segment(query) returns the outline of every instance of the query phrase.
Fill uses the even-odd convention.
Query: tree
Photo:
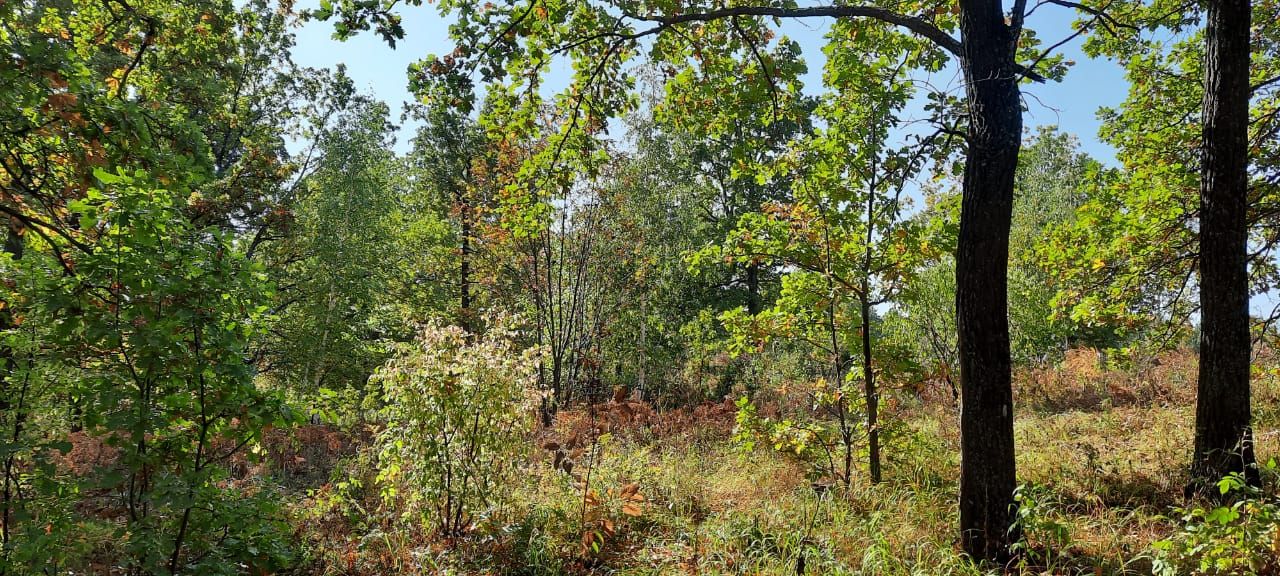
[[[932,158],[945,157],[950,140],[943,129],[927,136],[907,136],[901,148],[890,146],[890,135],[901,128],[898,116],[914,92],[902,71],[921,64],[911,60],[919,55],[917,40],[891,30],[862,31],[881,34],[876,53],[854,51],[856,44],[834,41],[829,47],[828,80],[836,90],[820,103],[815,116],[826,126],[793,145],[791,150],[764,173],[796,174],[792,202],[772,202],[761,212],[745,216],[724,244],[724,257],[741,261],[775,260],[794,270],[784,277],[782,294],[773,308],[751,320],[763,325],[764,337],[790,336],[812,344],[829,355],[827,377],[834,391],[816,403],[832,408],[838,424],[843,467],[832,471],[848,488],[852,478],[852,459],[856,440],[850,400],[859,392],[847,384],[860,380],[865,420],[869,477],[874,484],[882,481],[878,375],[889,373],[876,350],[881,344],[874,308],[896,299],[910,272],[920,267],[918,262],[937,256],[923,239],[924,225],[901,217],[905,208],[904,190]],[[834,39],[852,36],[844,23],[837,23],[831,34]],[[855,357],[861,374],[848,373]],[[745,322],[729,317],[739,327]]]
[[[1251,83],[1250,67],[1251,3],[1247,0],[1215,0],[1208,3],[1205,28],[1206,44],[1204,74],[1202,175],[1200,181],[1200,270],[1201,322],[1200,363],[1197,390],[1195,449],[1191,468],[1192,480],[1202,491],[1230,473],[1244,473],[1252,485],[1260,483],[1253,447],[1250,390],[1250,334],[1248,266],[1248,162]]]
[[[385,358],[377,340],[396,336],[411,337],[413,331],[400,319],[383,312],[405,256],[398,241],[407,230],[397,227],[397,207],[410,190],[396,184],[397,160],[389,149],[392,137],[386,104],[362,100],[339,116],[339,127],[320,136],[315,170],[305,177],[294,194],[286,217],[282,215],[276,234],[289,233],[261,246],[260,258],[275,271],[280,290],[272,310],[276,318],[267,337],[257,341],[258,370],[282,388],[310,394],[320,389],[362,388],[368,376]]]
[[[574,62],[574,78],[556,100],[565,111],[559,141],[531,160],[544,166],[560,164],[570,139],[582,144],[581,135],[602,131],[606,118],[630,107],[631,81],[624,66],[646,41],[650,58],[683,66],[696,65],[702,51],[744,51],[765,65],[763,72],[769,75],[768,61],[752,49],[771,40],[761,32],[765,19],[828,17],[872,21],[903,28],[929,41],[930,62],[956,57],[965,80],[964,119],[968,153],[964,171],[962,220],[957,258],[957,309],[961,376],[964,399],[960,511],[962,548],[977,559],[1004,558],[1017,529],[1011,530],[1015,474],[1012,401],[1006,295],[1008,243],[1014,179],[1021,136],[1020,80],[1062,74],[1062,59],[1039,51],[1033,35],[1022,28],[1027,4],[1017,0],[1008,16],[997,0],[958,0],[953,10],[931,5],[841,5],[802,8],[794,5],[672,5],[664,3],[602,2],[578,3],[532,0],[499,5],[457,1],[439,3],[440,9],[461,19],[452,29],[459,48],[443,58],[430,58],[415,69],[415,79],[426,78],[467,109],[474,98],[472,73],[478,70],[489,86],[486,97],[503,101],[503,110],[521,110],[536,116],[541,97],[536,89],[552,60],[562,56]],[[335,33],[340,38],[372,28],[391,42],[405,33],[392,7],[396,4],[343,0],[325,4],[312,14],[322,19],[337,18]],[[1107,20],[1104,11],[1084,7],[1091,16],[1080,25],[1083,30]],[[717,78],[717,85],[731,92],[733,78]],[[1080,4],[1054,1],[1067,7]]]
[[[57,571],[84,570],[67,562],[66,543],[90,514],[116,529],[118,563],[133,573],[200,571],[282,553],[282,543],[267,495],[251,496],[223,485],[227,461],[259,438],[264,427],[287,420],[282,404],[255,387],[246,347],[264,323],[262,306],[269,288],[245,255],[234,224],[262,220],[262,203],[249,213],[238,199],[276,196],[289,173],[279,117],[239,100],[268,92],[290,102],[293,86],[277,77],[280,49],[290,41],[284,26],[286,15],[256,1],[241,7],[222,1],[182,2],[142,0],[97,2],[38,1],[0,6],[0,125],[0,211],[7,223],[3,276],[0,391],[6,435],[2,571],[28,566]],[[118,453],[118,462],[75,478],[52,464],[53,455],[69,450],[68,440],[95,442]],[[83,509],[83,488],[104,489],[125,506],[119,513]],[[274,90],[258,92],[251,86],[267,77]]]
[[[1055,313],[1053,298],[1059,289],[1052,272],[1041,265],[1040,254],[1051,239],[1054,230],[1071,225],[1090,188],[1103,176],[1101,164],[1080,151],[1076,137],[1052,127],[1041,127],[1024,142],[1016,179],[1016,191],[1011,233],[1010,274],[1010,314],[1012,355],[1015,363],[1044,362],[1060,356],[1070,345],[1105,346],[1115,341],[1108,338],[1115,328],[1110,324],[1087,328]]]
[[[1016,365],[1049,361],[1071,345],[1111,346],[1116,324],[1100,322],[1098,326],[1089,326],[1062,315],[1053,304],[1064,278],[1061,269],[1044,264],[1045,254],[1053,251],[1059,229],[1073,227],[1078,208],[1105,175],[1099,163],[1080,151],[1076,138],[1053,127],[1042,127],[1024,139],[1015,180],[1015,194],[1010,236],[1009,275],[1009,314],[1012,362]],[[945,383],[958,394],[953,373],[956,366],[955,315],[952,303],[955,293],[954,247],[960,197],[948,181],[941,180],[943,187],[932,190],[927,208],[912,218],[931,228],[930,242],[944,247],[944,257],[922,261],[923,269],[915,270],[890,316],[897,332],[932,376]]]
[[[607,215],[612,233],[605,241],[610,256],[599,263],[601,275],[625,280],[626,291],[633,297],[615,299],[601,344],[605,373],[613,376],[615,386],[627,386],[651,401],[670,405],[703,398],[699,380],[692,389],[681,389],[680,375],[685,363],[701,360],[690,351],[691,339],[681,329],[698,319],[703,310],[719,310],[742,303],[741,292],[734,289],[727,266],[693,270],[686,264],[685,255],[724,237],[715,218],[706,217],[720,196],[709,183],[699,178],[699,169],[689,161],[694,157],[691,143],[681,134],[663,130],[659,123],[638,113],[628,117],[629,151],[620,154],[603,189],[598,210]]]
[[[464,330],[472,330],[476,314],[473,291],[478,237],[486,204],[482,177],[492,170],[491,156],[484,154],[485,136],[474,121],[449,107],[437,103],[417,110],[417,114],[426,122],[415,137],[412,161],[425,178],[426,189],[438,202],[449,207],[447,217],[455,222],[458,252],[456,292],[458,299],[458,320]]]
[[[776,161],[792,141],[812,132],[811,118],[817,101],[802,94],[799,76],[806,70],[797,44],[787,40],[741,52],[703,52],[699,68],[666,69],[670,78],[665,81],[665,98],[652,104],[657,125],[667,130],[688,149],[689,158],[684,161],[714,194],[700,212],[712,226],[725,233],[737,226],[742,215],[757,212],[770,202],[784,202],[789,198],[793,177],[787,173],[758,169]],[[743,299],[749,314],[759,313],[765,305],[765,292],[778,281],[778,273],[770,261],[757,259],[730,262],[725,283],[726,308]],[[736,90],[727,93],[708,79],[723,78],[744,65],[743,78]],[[739,34],[759,33],[767,40],[770,30],[748,30],[741,24],[733,24]]]
[[[1275,109],[1278,97],[1276,78],[1280,68],[1275,48],[1280,39],[1277,7],[1266,2],[1247,5],[1216,3],[1190,8],[1177,3],[1134,3],[1117,6],[1125,20],[1146,29],[1177,34],[1177,41],[1167,42],[1160,33],[1150,37],[1134,32],[1114,37],[1089,39],[1087,50],[1121,59],[1134,82],[1129,97],[1121,109],[1104,111],[1104,137],[1119,146],[1126,170],[1082,208],[1083,224],[1098,229],[1101,242],[1084,242],[1082,263],[1113,279],[1121,305],[1143,300],[1132,296],[1144,288],[1154,285],[1157,305],[1176,304],[1178,317],[1188,319],[1198,311],[1201,316],[1201,369],[1198,382],[1197,435],[1190,490],[1194,491],[1232,471],[1245,473],[1253,482],[1249,401],[1250,357],[1249,296],[1273,290],[1280,282],[1276,258],[1280,237],[1275,181],[1280,159]],[[1258,333],[1280,316],[1273,310]],[[1097,301],[1077,309],[1107,309]]]

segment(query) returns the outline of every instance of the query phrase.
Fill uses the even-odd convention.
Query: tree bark
[[[882,480],[878,423],[878,392],[874,376],[873,359],[873,347],[871,335],[871,279],[873,272],[873,260],[877,180],[873,173],[868,193],[866,207],[866,237],[861,274],[861,292],[859,299],[861,322],[861,336],[864,390],[868,444],[868,464],[870,480],[874,484],[879,484]]]
[[[1230,473],[1241,472],[1255,485],[1258,481],[1251,429],[1249,299],[1247,273],[1247,177],[1250,82],[1250,2],[1246,0],[1213,0],[1208,3],[1206,26],[1206,56],[1204,72],[1202,179],[1200,185],[1200,245],[1201,331],[1194,455],[1188,492],[1202,491]]]
[[[863,287],[864,292],[860,299],[860,311],[862,315],[862,335],[861,339],[863,362],[864,396],[866,404],[866,420],[868,440],[868,460],[870,481],[874,484],[879,484],[882,480],[878,423],[878,393],[875,381],[872,360],[873,355],[870,319],[872,313],[868,295],[869,283],[864,276]]]
[[[962,211],[956,259],[956,302],[960,375],[962,387],[960,513],[962,549],[976,560],[1002,561],[1009,556],[1009,544],[1018,538],[1013,522],[1013,494],[1016,486],[1007,293],[1008,238],[1011,224],[1014,180],[1021,140],[1022,118],[1015,50],[1017,29],[1006,22],[999,0],[961,0],[960,28],[962,36],[961,63],[965,79],[968,111],[967,154],[962,187]]]
[[[461,327],[469,333],[472,331],[472,302],[470,290],[471,282],[470,276],[472,223],[471,218],[471,208],[460,191],[457,198],[461,214],[460,237],[460,267],[459,271],[460,305],[459,319]]]

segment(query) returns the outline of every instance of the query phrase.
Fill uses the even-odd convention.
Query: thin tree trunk
[[[864,293],[860,298],[862,321],[862,344],[864,391],[866,406],[866,420],[868,432],[868,448],[869,470],[870,479],[873,484],[879,484],[882,480],[878,426],[878,393],[874,377],[872,362],[872,347],[870,322],[871,314],[871,308],[867,294],[868,284],[864,277],[863,286]]]
[[[461,327],[469,333],[472,329],[472,302],[470,290],[471,240],[472,231],[471,210],[460,190],[456,195],[456,201],[459,205],[461,221],[460,232],[460,266],[459,275],[460,303],[459,322]]]
[[[959,357],[962,394],[961,433],[960,525],[962,549],[974,559],[996,561],[1008,558],[1010,543],[1019,537],[1013,526],[1013,494],[1016,484],[1009,328],[1007,314],[1007,261],[1015,173],[1021,141],[1022,118],[1017,68],[1014,61],[1017,31],[1006,20],[1000,0],[961,0],[962,66],[965,76],[968,111],[967,158],[964,170],[962,212],[956,259],[956,302]]]
[[[759,279],[760,265],[757,263],[752,263],[747,266],[746,275],[746,281],[748,289],[748,312],[753,316],[759,314],[761,310],[760,284]]]
[[[862,329],[861,339],[863,362],[864,396],[866,407],[866,420],[868,439],[869,478],[874,485],[882,481],[880,458],[878,420],[878,394],[874,377],[871,332],[871,282],[875,224],[875,202],[878,182],[874,170],[874,163],[866,204],[866,233],[859,300]]]
[[[836,406],[843,453],[843,474],[842,483],[846,491],[850,488],[852,479],[853,457],[853,431],[849,418],[848,399],[844,393],[844,370],[845,358],[840,346],[836,315],[838,301],[832,262],[832,243],[830,235],[831,225],[824,205],[822,214],[823,220],[824,275],[827,287],[827,325],[831,348],[832,374],[832,384],[838,395]]]
[[[1250,380],[1250,347],[1247,270],[1247,187],[1250,51],[1249,41],[1251,9],[1249,0],[1216,0],[1209,2],[1207,11],[1202,176],[1200,188],[1200,211],[1201,334],[1194,458],[1191,467],[1192,481],[1188,491],[1199,491],[1233,472],[1243,472],[1251,483],[1258,484],[1251,427]]]
[[[20,390],[16,389],[13,377],[17,364],[14,350],[9,346],[0,344],[0,412],[10,417],[11,441],[15,448],[21,440],[26,408],[24,400],[26,390],[25,383]],[[15,468],[17,463],[16,454],[11,452],[5,459],[3,467],[3,500],[0,504],[0,547],[3,551],[3,565],[7,565],[9,557],[15,495],[14,484]],[[3,247],[5,253],[9,254],[14,261],[22,258],[24,245],[23,240],[16,223],[11,221],[7,227],[6,239]],[[4,306],[0,311],[0,333],[15,327],[10,306]],[[0,575],[8,571],[0,566]]]
[[[638,384],[637,388],[643,396],[641,397],[647,397],[648,391],[646,387],[647,361],[648,363],[647,346],[647,299],[642,292],[640,304],[641,319],[640,326],[640,345],[639,349],[640,357],[640,361],[638,369]]]

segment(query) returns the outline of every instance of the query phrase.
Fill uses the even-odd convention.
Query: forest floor
[[[562,414],[554,431],[542,431],[536,461],[502,490],[509,503],[491,517],[481,518],[468,536],[447,542],[434,538],[380,508],[368,460],[348,458],[334,477],[350,474],[356,484],[328,483],[291,504],[305,552],[303,571],[316,574],[806,574],[980,574],[957,554],[955,531],[959,459],[958,414],[949,401],[902,402],[886,414],[893,423],[885,452],[885,481],[876,486],[856,477],[848,491],[815,488],[806,462],[763,445],[745,453],[733,440],[734,410],[724,403],[648,417],[644,426],[619,425],[596,446],[598,465],[572,471],[589,482],[591,493],[584,494],[581,481],[555,467],[549,442],[564,443],[588,416],[582,411]],[[1165,355],[1139,372],[1101,369],[1090,356],[1076,354],[1056,367],[1018,374],[1016,438],[1027,550],[1007,572],[1030,574],[1151,574],[1150,546],[1174,531],[1192,442],[1195,357],[1186,352]],[[1258,370],[1255,386],[1257,453],[1261,462],[1280,454],[1280,369]]]

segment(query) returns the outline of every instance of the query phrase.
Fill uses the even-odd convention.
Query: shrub
[[[1261,490],[1246,484],[1243,475],[1236,473],[1220,481],[1218,486],[1223,497],[1233,497],[1234,501],[1209,508],[1178,509],[1182,526],[1170,538],[1153,543],[1153,573],[1162,576],[1186,574],[1209,575],[1264,574],[1280,573],[1280,504],[1264,495]],[[1266,465],[1273,472],[1276,466],[1273,460]]]
[[[1014,498],[1017,505],[1014,528],[1018,531],[1020,538],[1013,545],[1013,549],[1020,557],[1020,563],[1025,567],[1036,565],[1052,566],[1062,556],[1069,553],[1071,545],[1071,536],[1069,527],[1055,518],[1056,499],[1050,491],[1041,486],[1022,484],[1015,491]]]
[[[22,261],[27,323],[0,337],[10,344],[22,343],[22,383],[51,407],[63,406],[66,416],[43,414],[24,401],[3,414],[8,442],[1,450],[7,480],[3,504],[4,543],[0,566],[13,565],[13,573],[95,572],[97,564],[121,566],[131,574],[234,573],[237,566],[278,567],[287,564],[290,556],[276,498],[259,487],[232,481],[228,464],[260,442],[263,429],[294,422],[290,409],[277,396],[257,389],[245,350],[263,325],[269,288],[261,271],[236,250],[233,236],[186,219],[178,192],[160,188],[156,179],[144,172],[98,171],[94,175],[100,186],[67,205],[83,230],[96,230],[92,243],[76,247],[74,267],[32,257]],[[87,543],[85,536],[102,531],[106,545]]]
[[[466,530],[486,507],[496,505],[494,489],[520,460],[523,441],[530,428],[537,403],[533,393],[537,363],[536,349],[519,351],[510,320],[498,319],[484,336],[473,336],[454,326],[427,325],[415,343],[402,345],[374,377],[381,385],[386,426],[378,437],[382,449],[379,478],[385,499],[403,498],[407,514],[420,513],[444,536],[458,536]]]

